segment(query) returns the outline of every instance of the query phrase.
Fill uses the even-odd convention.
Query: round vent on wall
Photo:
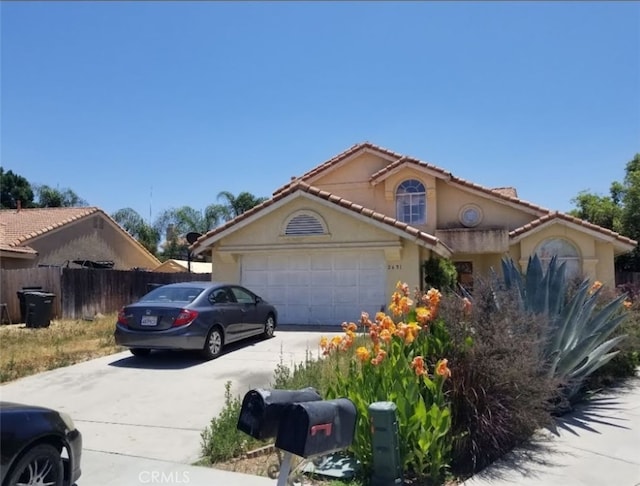
[[[483,215],[482,211],[478,205],[472,204],[468,204],[463,206],[459,213],[459,222],[466,227],[473,227],[478,225],[482,221]]]

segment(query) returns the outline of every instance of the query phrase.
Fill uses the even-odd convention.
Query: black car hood
[[[52,409],[45,407],[33,405],[30,405],[13,402],[0,401],[0,410],[5,411],[30,411],[49,412],[53,411]]]

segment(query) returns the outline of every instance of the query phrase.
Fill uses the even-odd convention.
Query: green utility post
[[[400,460],[398,421],[396,412],[397,408],[393,402],[375,402],[368,407],[371,424],[372,436],[372,454],[373,464],[371,482],[371,486],[393,486],[402,485],[402,466]]]

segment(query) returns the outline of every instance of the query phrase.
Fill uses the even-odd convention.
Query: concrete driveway
[[[252,387],[269,386],[276,365],[281,361],[289,365],[303,361],[308,353],[317,357],[321,332],[279,331],[272,340],[251,340],[233,345],[215,361],[203,362],[192,354],[179,352],[157,352],[146,358],[137,358],[125,352],[24,378],[0,387],[0,398],[5,401],[14,401],[46,406],[69,413],[84,436],[82,474],[77,486],[142,484],[139,464],[151,464],[155,461],[189,464],[197,460],[200,453],[200,433],[219,412],[224,404],[224,384],[231,380],[233,395],[242,395]]]

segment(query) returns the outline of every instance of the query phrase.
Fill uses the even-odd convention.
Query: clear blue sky
[[[553,209],[570,210],[570,200],[582,189],[607,194],[611,181],[623,179],[625,163],[640,151],[640,2],[475,2],[388,2],[256,2],[3,2],[1,6],[1,164],[34,183],[72,189],[91,204],[110,212],[130,206],[147,219],[165,209],[187,205],[203,210],[222,190],[268,196],[278,187],[354,144],[365,140],[431,162],[455,174],[488,187],[515,186],[522,198]]]

